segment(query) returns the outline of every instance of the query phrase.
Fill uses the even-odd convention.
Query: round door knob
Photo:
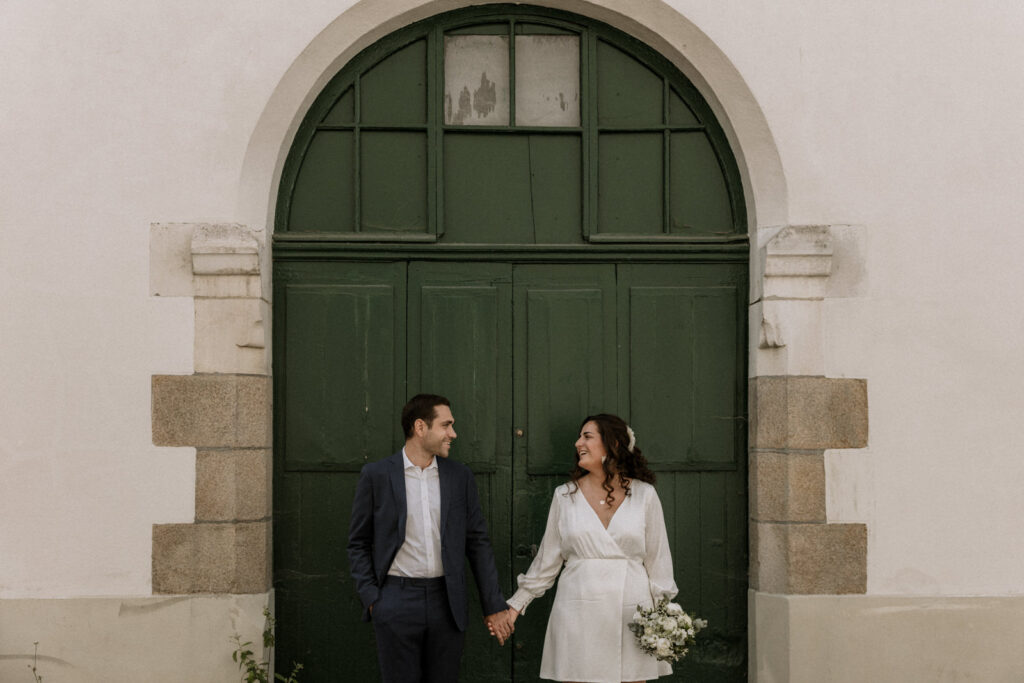
[[[521,437],[524,436],[524,430],[522,429],[516,429],[516,433],[515,431],[517,437]]]

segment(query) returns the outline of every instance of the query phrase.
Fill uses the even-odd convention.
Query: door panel
[[[473,468],[500,576],[507,591],[510,559],[511,474],[509,453],[511,448],[511,374],[512,352],[511,317],[511,265],[502,264],[411,263],[409,267],[408,341],[409,395],[422,392],[442,394],[451,400],[457,436],[449,456]],[[482,625],[477,586],[470,578],[470,615],[461,681],[507,681],[510,667],[510,647],[501,648]]]
[[[615,265],[527,265],[517,267],[515,273],[516,393],[521,399],[522,412],[516,412],[517,428],[524,428],[526,442],[525,461],[530,475],[563,475],[572,468],[572,450],[577,422],[593,407],[606,405],[615,398]]]
[[[658,478],[657,486],[664,505],[679,594],[677,601],[690,613],[708,619],[710,625],[686,659],[674,668],[681,680],[745,681],[747,560],[745,434],[745,272],[741,267],[725,265],[620,265],[618,274],[620,395],[623,414],[638,434],[638,442]]]
[[[615,265],[566,265],[518,265],[514,279],[514,330],[515,424],[518,436],[514,452],[514,573],[528,569],[535,546],[541,541],[553,489],[565,481],[575,462],[573,445],[580,419],[593,412],[613,409],[616,396],[615,347]],[[534,681],[539,670],[547,619],[554,590],[532,604],[528,614],[517,622],[515,636],[515,680]]]
[[[627,377],[622,378],[634,428],[644,430],[644,443],[649,451],[648,459],[659,469],[722,467],[734,468],[739,454],[735,440],[737,420],[742,422],[746,407],[738,402],[742,396],[737,363],[742,363],[742,345],[737,333],[742,323],[744,291],[731,273],[705,269],[705,277],[693,266],[656,265],[652,266],[621,266],[619,279],[620,311],[619,325]]]
[[[508,470],[507,456],[510,445],[511,365],[512,351],[511,328],[511,267],[507,265],[412,263],[409,272],[409,332],[408,345],[410,392],[423,391],[444,395],[452,401],[458,438],[453,446],[458,457],[478,474],[495,472],[500,459]]]
[[[275,266],[275,321],[278,331],[275,348],[275,396],[274,559],[274,586],[276,590],[278,651],[288,653],[279,670],[296,661],[304,663],[303,682],[338,681],[342,671],[351,673],[351,680],[378,680],[373,631],[360,620],[362,608],[351,583],[345,551],[351,507],[359,470],[365,462],[387,457],[401,440],[395,417],[405,399],[405,264],[329,264],[315,263],[280,263]]]
[[[337,470],[358,471],[367,460],[392,448],[393,420],[389,415],[396,400],[395,381],[402,376],[400,359],[395,357],[404,320],[402,300],[404,271],[393,267],[377,281],[285,286],[283,303],[291,322],[285,342],[285,359],[289,380],[285,387],[285,465],[288,470]]]

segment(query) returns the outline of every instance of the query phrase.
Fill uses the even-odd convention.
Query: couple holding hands
[[[567,483],[555,488],[542,542],[528,571],[518,577],[518,590],[507,601],[503,595],[472,471],[447,457],[456,434],[449,400],[441,396],[421,394],[409,399],[400,416],[406,439],[403,450],[363,468],[356,488],[347,550],[351,573],[364,609],[363,618],[373,622],[382,679],[387,683],[454,683],[458,678],[468,614],[464,566],[467,558],[478,587],[487,627],[502,645],[513,634],[515,620],[562,575],[547,626],[539,677],[556,681],[614,683],[647,681],[671,673],[670,665],[642,652],[628,626],[638,606],[646,607],[677,594],[663,513],[651,473],[629,426],[615,415],[601,414],[584,418],[575,447],[577,460]]]

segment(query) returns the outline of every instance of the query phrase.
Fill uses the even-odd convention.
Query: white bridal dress
[[[634,479],[631,483],[631,493],[619,506],[606,529],[581,492],[569,493],[576,485],[561,485],[554,492],[543,539],[528,572],[518,577],[519,589],[507,602],[522,614],[532,600],[542,595],[562,572],[546,631],[540,674],[541,679],[602,683],[651,680],[671,673],[671,666],[641,651],[628,627],[637,604],[647,606],[663,597],[673,598],[678,590],[674,581],[663,511],[654,486]]]

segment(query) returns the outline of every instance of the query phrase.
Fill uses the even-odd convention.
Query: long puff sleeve
[[[652,598],[656,604],[662,598],[673,599],[679,591],[674,579],[672,563],[663,511],[659,498],[655,489],[651,486],[645,501],[645,515],[646,519],[644,564],[649,576]]]
[[[566,559],[562,553],[562,541],[559,529],[559,512],[560,502],[558,498],[559,492],[563,487],[559,487],[553,496],[544,533],[538,551],[527,572],[517,577],[519,588],[507,603],[521,614],[525,613],[527,607],[533,600],[542,596],[554,583]]]

